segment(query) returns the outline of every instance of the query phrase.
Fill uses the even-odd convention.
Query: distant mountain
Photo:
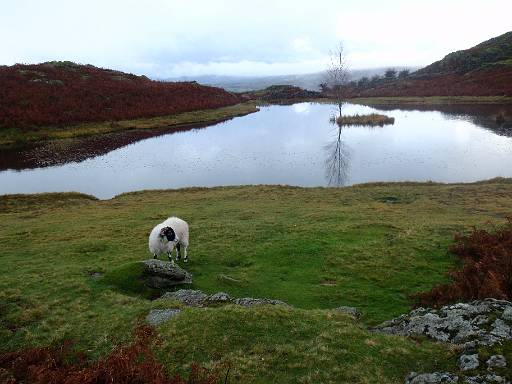
[[[385,78],[375,82],[370,82],[351,86],[349,93],[351,97],[400,96],[512,96],[512,31],[486,41],[472,48],[451,53],[442,59],[399,79],[393,78]]]
[[[244,92],[263,89],[273,85],[290,85],[313,91],[319,90],[319,84],[326,81],[326,72],[315,72],[317,73],[273,76],[223,76],[213,75],[189,76],[166,79],[166,81],[196,81],[201,84],[219,87],[235,92]],[[370,77],[383,74],[387,68],[375,68],[369,69],[353,70],[349,72],[349,76],[350,80],[357,80],[364,77]],[[403,69],[402,67],[397,69]]]
[[[114,70],[98,68],[91,65],[81,65],[66,61],[57,61],[31,65],[0,66],[0,129],[16,127],[23,128],[34,126],[52,126],[94,121],[104,121],[168,115],[181,112],[220,107],[240,103],[240,97],[222,89],[201,85],[194,82],[160,82],[151,80],[144,76],[138,76]]]

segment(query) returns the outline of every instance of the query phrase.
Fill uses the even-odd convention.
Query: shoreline
[[[44,127],[26,132],[16,129],[7,129],[0,132],[0,149],[23,147],[27,145],[69,139],[78,139],[94,137],[114,133],[125,133],[139,131],[143,132],[148,130],[170,132],[201,125],[213,125],[234,118],[260,111],[255,102],[247,102],[231,106],[214,109],[191,111],[180,114],[128,120],[111,121],[79,124],[66,127]]]

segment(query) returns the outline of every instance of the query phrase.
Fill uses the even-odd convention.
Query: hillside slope
[[[95,121],[104,121],[168,115],[202,109],[216,108],[240,103],[238,96],[219,88],[205,86],[192,82],[178,82],[174,83],[153,81],[144,76],[138,76],[117,71],[98,68],[91,65],[81,65],[70,62],[48,62],[43,64],[6,66],[0,67],[0,128],[28,128],[36,126],[55,126]]]
[[[400,79],[393,78],[389,79],[384,78],[377,81],[354,85],[350,88],[348,93],[350,97],[400,96],[512,96],[512,31],[489,40],[469,49],[451,53],[441,60]]]

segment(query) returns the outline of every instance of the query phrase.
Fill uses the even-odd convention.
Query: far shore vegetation
[[[42,141],[85,137],[123,131],[166,128],[208,123],[212,124],[236,117],[259,111],[254,102],[247,102],[232,106],[194,111],[164,116],[126,120],[85,123],[60,127],[44,127],[27,130],[16,129],[14,128],[0,130],[0,146],[19,145],[23,145],[29,143]]]

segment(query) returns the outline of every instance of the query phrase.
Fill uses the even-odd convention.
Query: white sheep
[[[187,251],[189,243],[189,228],[187,222],[177,217],[171,217],[154,227],[149,236],[149,250],[156,259],[160,254],[167,253],[169,260],[173,264],[172,255],[172,251],[176,246],[176,260],[180,260],[180,251],[182,246],[183,249],[184,262],[188,262]]]

